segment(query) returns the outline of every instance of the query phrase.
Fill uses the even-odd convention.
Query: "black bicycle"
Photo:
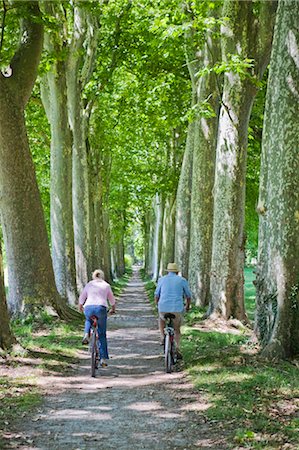
[[[91,327],[90,334],[89,347],[89,351],[91,355],[91,376],[94,377],[96,376],[96,369],[98,369],[99,359],[99,342],[97,318],[96,316],[92,316],[91,319],[92,322]]]
[[[164,347],[165,367],[166,373],[171,373],[174,363],[175,365],[177,361],[176,342],[175,344],[174,333],[175,335],[173,324],[173,320],[175,317],[175,315],[171,313],[166,313],[164,316],[165,322],[164,335],[165,333]]]

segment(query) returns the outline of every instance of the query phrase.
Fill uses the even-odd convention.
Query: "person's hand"
[[[110,310],[109,313],[111,315],[115,314],[116,313],[115,308],[115,306],[113,305]]]
[[[81,304],[79,304],[79,311],[82,312],[83,312],[83,305]]]

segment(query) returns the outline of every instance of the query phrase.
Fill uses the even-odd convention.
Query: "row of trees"
[[[190,282],[196,303],[209,306],[209,314],[245,319],[243,284],[245,228],[252,244],[256,220],[252,215],[258,181],[255,160],[259,158],[258,135],[266,83],[262,79],[270,58],[275,16],[276,22],[267,97],[273,88],[281,109],[283,102],[288,111],[282,118],[295,125],[290,130],[295,132],[297,117],[290,117],[298,80],[296,71],[298,6],[291,0],[281,1],[276,15],[276,2],[260,1],[184,2],[180,6],[174,0],[132,2],[128,0],[76,2],[51,1],[2,3],[0,98],[0,211],[9,281],[8,306],[13,313],[50,303],[62,318],[74,317],[72,306],[94,267],[103,267],[109,281],[124,272],[125,239],[131,241],[138,226],[143,228],[146,271],[156,279],[168,262],[175,259]],[[268,200],[277,206],[287,194],[286,190],[275,191],[264,174],[275,170],[268,167],[276,159],[263,157],[262,172],[263,200],[258,204],[261,215],[257,327],[265,345],[276,342],[274,351],[285,355],[296,351],[298,347],[289,345],[295,333],[298,313],[298,269],[295,256],[288,283],[292,293],[278,301],[277,283],[268,256],[277,253],[283,257],[277,242],[288,243],[295,254],[298,249],[297,226],[296,167],[293,136],[287,128],[288,138],[281,146],[292,154],[281,168],[279,186],[284,185],[286,174],[292,179],[286,183],[293,196],[285,208],[294,208],[288,228],[293,237],[282,235],[277,223],[270,225]],[[275,143],[285,134],[275,123],[266,125],[279,107],[272,104],[266,108],[264,142],[275,134]],[[13,342],[8,330],[8,316],[4,314],[1,319],[0,346],[7,347]],[[283,305],[292,328],[278,325],[281,315],[277,305]],[[246,173],[249,116],[251,141],[248,168]],[[282,328],[288,338],[276,340],[276,331]],[[274,69],[278,54],[284,70]],[[5,296],[1,289],[1,308],[6,311]],[[269,232],[273,238],[273,250],[269,251]],[[245,199],[246,176],[250,195]],[[259,89],[259,93],[251,116],[252,105]],[[263,141],[263,154],[268,152]],[[21,38],[17,40],[19,23]]]
[[[191,40],[194,53],[187,56],[192,87],[192,105],[198,112],[189,125],[183,162],[176,197],[176,211],[169,237],[165,231],[165,224],[169,219],[169,213],[160,199],[156,202],[156,214],[152,216],[152,227],[147,237],[158,257],[147,255],[148,272],[156,274],[158,265],[161,273],[165,265],[161,252],[165,239],[172,247],[171,259],[178,263],[184,276],[188,277],[196,304],[208,307],[208,316],[246,320],[244,301],[245,224],[245,197],[248,127],[253,104],[268,64],[270,64],[262,144],[262,159],[259,200],[257,209],[260,217],[257,275],[257,304],[256,329],[265,348],[264,353],[274,356],[284,356],[297,353],[299,349],[298,312],[299,243],[298,212],[298,115],[296,111],[298,104],[298,31],[296,27],[299,11],[298,2],[280,0],[276,14],[277,3],[225,0],[222,7],[215,2],[209,13],[209,27],[203,30],[205,37],[198,47],[196,28],[202,11],[191,7],[193,23],[187,38]],[[215,31],[220,18],[220,36]]]
[[[17,314],[49,303],[62,318],[72,318],[76,315],[69,305],[74,305],[80,291],[95,267],[103,267],[108,281],[124,272],[124,234],[132,217],[134,208],[145,209],[160,182],[160,168],[164,163],[166,148],[164,144],[170,138],[169,121],[180,122],[182,95],[175,97],[169,108],[174,107],[166,122],[162,112],[168,102],[166,91],[182,92],[187,82],[180,64],[167,64],[165,54],[160,59],[155,57],[160,44],[154,40],[152,12],[145,9],[150,3],[138,4],[133,10],[131,1],[120,1],[114,2],[18,2],[2,4],[1,59],[0,92],[1,99],[0,128],[1,165],[0,174],[1,217],[9,285],[8,306],[11,314]],[[1,326],[1,347],[8,347],[12,341],[4,331],[8,328],[7,315],[2,315],[5,325]],[[47,190],[48,174],[42,171],[45,154],[50,156],[50,186]],[[1,303],[6,311],[4,290],[1,290]],[[160,73],[160,66],[166,64],[170,67]],[[159,146],[162,151],[158,157],[154,154]],[[136,98],[128,94],[131,89],[135,90]],[[173,69],[177,71],[178,77],[172,74]],[[46,123],[44,111],[50,126]],[[125,116],[130,111],[130,118]]]

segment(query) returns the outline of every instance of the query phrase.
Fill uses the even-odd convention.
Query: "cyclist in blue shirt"
[[[175,316],[173,322],[175,333],[175,340],[177,346],[178,356],[180,355],[180,336],[181,338],[180,328],[182,321],[182,317],[184,310],[184,298],[186,298],[186,311],[189,311],[191,300],[191,293],[186,279],[178,275],[179,269],[176,263],[169,263],[167,267],[168,274],[160,278],[155,292],[155,301],[158,307],[159,315],[159,328],[161,335],[161,346],[164,341],[164,334],[165,322],[164,315],[167,313],[173,313]]]

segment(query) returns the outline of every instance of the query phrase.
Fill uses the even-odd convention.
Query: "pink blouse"
[[[115,305],[115,299],[110,285],[106,281],[102,280],[92,280],[85,286],[79,298],[79,304],[86,306],[103,306],[108,307],[108,303],[107,300],[109,300],[110,305]]]

